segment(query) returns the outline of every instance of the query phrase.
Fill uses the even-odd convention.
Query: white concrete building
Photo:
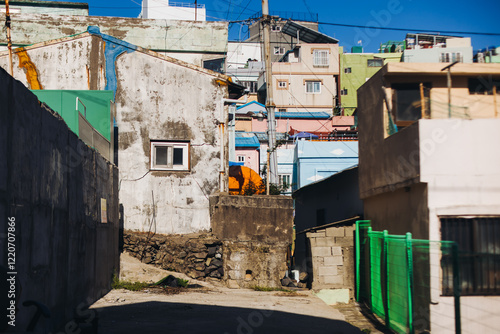
[[[204,4],[185,3],[175,2],[171,2],[168,0],[142,0],[142,10],[139,17],[147,19],[161,19],[176,20],[199,21],[206,21],[206,9]]]
[[[47,89],[109,90],[115,91],[116,119],[115,129],[118,133],[118,165],[120,172],[119,202],[123,204],[124,228],[135,231],[152,231],[165,234],[182,234],[210,229],[209,205],[208,196],[224,188],[227,148],[223,130],[227,112],[224,107],[224,98],[238,98],[240,93],[230,94],[234,85],[228,81],[228,77],[136,46],[100,33],[96,27],[91,27],[87,33],[29,46],[14,53],[14,77],[30,88],[37,86]],[[0,66],[9,69],[7,52],[0,53]]]
[[[462,293],[460,298],[462,333],[491,333],[496,331],[500,314],[500,266],[500,181],[500,101],[494,93],[500,84],[500,64],[458,64],[451,68],[452,87],[450,96],[447,88],[446,71],[441,71],[443,64],[424,64],[388,63],[358,90],[359,150],[359,175],[360,195],[364,202],[365,219],[372,220],[373,231],[387,230],[391,234],[412,233],[414,239],[446,240],[457,241],[460,252],[460,269]],[[428,329],[433,333],[455,333],[453,297],[443,293],[444,280],[438,256],[430,257],[430,288],[428,305],[414,305],[415,309],[423,314],[419,321],[427,322],[424,315],[428,314]],[[447,103],[451,97],[451,108]]]

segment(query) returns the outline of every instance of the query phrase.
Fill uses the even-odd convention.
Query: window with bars
[[[461,285],[461,295],[500,295],[500,217],[441,217],[441,232],[442,240],[454,241],[458,244],[459,258],[459,266]],[[451,295],[453,291],[452,284],[451,270],[444,270],[443,285],[443,293],[446,295]]]
[[[368,59],[367,62],[367,66],[370,67],[382,67],[383,65],[383,59]]]
[[[313,65],[315,66],[328,67],[329,65],[329,50],[313,50]]]
[[[151,170],[161,170],[184,171],[189,170],[189,142],[179,142],[157,141],[150,141],[151,157]]]
[[[317,94],[321,93],[321,82],[319,81],[306,81],[306,93],[312,93]]]
[[[446,63],[458,61],[459,62],[463,62],[462,52],[444,52],[440,54],[440,62]]]

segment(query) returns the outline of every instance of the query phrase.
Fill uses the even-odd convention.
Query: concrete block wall
[[[311,286],[313,290],[322,289],[349,289],[349,294],[351,301],[354,297],[354,286],[355,282],[354,263],[354,226],[334,226],[305,233],[308,242],[311,261],[311,265],[309,268],[311,279]]]
[[[2,266],[7,266],[7,224],[9,216],[15,219],[15,257],[17,314],[15,331],[24,332],[35,312],[34,307],[23,307],[23,301],[32,300],[45,304],[52,314],[49,319],[41,318],[34,332],[58,332],[67,325],[76,330],[70,323],[79,310],[83,310],[109,291],[113,273],[119,270],[118,234],[119,226],[118,203],[118,171],[116,167],[82,142],[55,112],[39,104],[37,98],[21,83],[0,69],[0,258]],[[6,318],[3,307],[1,326]],[[1,279],[0,291],[5,296]],[[87,313],[89,322],[93,314]]]

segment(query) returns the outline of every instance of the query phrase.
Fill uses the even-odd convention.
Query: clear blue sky
[[[313,13],[319,14],[319,21],[324,22],[357,25],[362,26],[379,26],[391,28],[420,29],[443,31],[483,32],[500,34],[499,18],[500,14],[500,0],[467,1],[461,0],[397,0],[369,1],[365,0],[351,1],[274,0],[269,0],[270,11]],[[376,30],[364,28],[352,28],[324,25],[320,25],[319,31],[340,40],[340,45],[349,49],[361,39],[365,52],[376,52],[380,44],[389,40],[404,40],[407,31]],[[207,11],[207,20],[221,20],[234,21],[246,19],[261,10],[261,0],[197,0],[201,4],[205,4]],[[90,15],[137,17],[140,12],[140,6],[141,0],[89,0]],[[471,36],[474,49],[484,48],[490,46],[500,46],[500,36],[461,35],[456,36]],[[230,39],[235,40],[246,37],[247,27],[235,23],[231,24]],[[194,0],[186,1],[178,0],[177,2],[194,3]]]

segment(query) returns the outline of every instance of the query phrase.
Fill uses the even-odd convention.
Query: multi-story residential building
[[[316,14],[295,13],[285,12],[272,12],[272,22],[270,32],[271,54],[271,61],[274,62],[279,61],[287,51],[294,48],[293,47],[300,42],[300,34],[299,36],[299,40],[297,40],[297,34],[291,35],[284,32],[284,28],[288,21],[290,19],[304,27],[313,31],[318,31],[318,15]],[[263,29],[260,21],[255,21],[249,28],[249,36],[246,42],[263,42]],[[256,19],[262,16],[261,13],[257,13],[252,17]],[[288,18],[284,20],[282,17]]]
[[[325,111],[332,115],[334,106],[337,106],[337,85],[339,73],[339,63],[338,44],[311,44],[301,43],[286,53],[280,62],[275,62],[272,64],[273,94],[277,112],[310,112]]]
[[[386,64],[389,62],[399,62],[401,58],[401,52],[385,52],[385,47],[383,53],[363,53],[362,47],[353,47],[350,54],[343,51],[343,47],[339,47],[340,67],[340,80],[339,109],[335,110],[337,115],[352,115],[357,106],[357,89],[362,86],[365,82]],[[394,46],[394,51],[397,49]]]
[[[411,231],[413,238],[438,241],[445,240],[458,242],[461,284],[460,300],[462,333],[490,333],[496,328],[500,313],[497,306],[500,302],[500,283],[498,279],[500,255],[500,151],[496,148],[500,142],[500,101],[495,94],[500,86],[500,64],[457,64],[450,68],[451,85],[447,84],[446,64],[428,64],[388,63],[358,90],[358,116],[360,133],[367,134],[359,137],[359,178],[360,196],[364,203],[364,218],[372,221],[373,230],[387,230],[391,234],[404,234]],[[440,262],[441,256],[438,250],[428,258],[428,265],[418,270],[427,270],[427,289],[413,306],[418,312],[418,329],[434,333],[455,333],[454,298],[444,288],[452,279],[444,270]]]
[[[439,62],[444,63],[459,61],[465,63],[472,63],[473,57],[473,51],[470,38],[466,38],[450,36],[423,34],[406,34],[406,49],[403,51],[402,62],[427,63]]]
[[[261,43],[255,42],[228,42],[228,50],[225,63],[226,69],[225,74],[229,76],[237,83],[246,87],[248,91],[248,101],[257,101],[258,79],[259,77],[265,69],[264,63],[262,62]]]

